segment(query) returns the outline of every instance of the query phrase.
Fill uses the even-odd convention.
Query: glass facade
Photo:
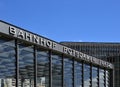
[[[52,54],[52,87],[62,87],[62,57],[60,55],[56,54]]]
[[[98,68],[96,67],[92,67],[92,87],[98,87],[98,83],[99,79],[98,81],[99,76],[97,75],[99,75],[98,72]]]
[[[74,87],[82,87],[83,83],[82,82],[82,74],[83,76],[82,71],[82,63],[75,61],[74,65],[75,63],[74,67],[75,71],[74,69],[74,84],[75,82]]]
[[[64,87],[73,87],[73,63],[72,59],[65,58],[64,61]]]
[[[15,41],[10,39],[1,38],[0,41],[0,47],[1,45],[0,52],[0,87],[43,87],[110,87],[110,73],[108,69],[104,69],[93,66],[89,65],[91,64],[86,64],[81,61],[74,60],[72,57],[63,56],[60,54],[53,51],[51,54],[50,51],[46,49],[40,48],[36,48],[32,45],[21,42],[21,41],[17,43],[18,49],[17,47],[18,57],[18,66],[19,66],[17,70],[19,71],[17,75],[16,70],[16,60],[17,62],[16,54],[17,54],[15,50],[16,49],[15,45]],[[18,81],[19,84],[17,85],[16,86],[17,76],[19,76]],[[36,74],[35,72],[36,70]]]
[[[15,87],[16,79],[16,66],[15,51],[15,43],[14,42],[16,41],[12,40],[6,39],[1,38],[0,41],[0,87]]]
[[[91,73],[90,69],[90,65],[84,64],[84,87],[90,87],[91,86],[90,81],[91,81],[90,76],[90,71]]]
[[[120,87],[120,43],[112,43],[96,42],[60,42],[63,44],[76,50],[80,51],[84,53],[95,57],[101,59],[105,61],[111,62],[114,66],[114,83],[115,87]]]
[[[109,81],[110,83],[110,74],[108,70],[106,70],[105,73],[105,77],[106,87],[109,87],[110,86]]]
[[[26,45],[22,44],[19,44],[19,87],[34,87],[34,60],[33,51],[33,47],[31,46]]]
[[[100,69],[99,72],[99,83],[100,87],[105,87],[105,73],[103,72],[106,72],[102,69]]]
[[[49,58],[49,52],[45,50],[43,50],[37,49],[37,87],[49,87],[49,79],[50,81],[49,76],[49,68],[50,70],[49,61],[50,63]]]
[[[11,35],[6,35],[2,33],[0,36],[0,87],[113,87],[113,85],[111,81],[113,79],[112,76],[111,72],[113,71],[113,68],[104,66],[101,65],[96,63],[80,59],[81,58],[76,58],[75,56],[69,55],[72,52],[69,48],[68,52],[69,54],[66,54],[62,51],[60,51],[62,46],[58,46],[58,50],[57,50],[50,48],[55,46],[54,42],[50,42],[50,40],[46,41],[47,39],[39,38],[36,36],[30,36],[30,33],[25,33],[22,31],[20,31],[15,33],[18,33],[19,38],[17,38]],[[37,42],[39,42],[39,39],[41,39],[41,43],[45,45],[46,46],[39,45],[28,41],[26,40],[31,40],[31,37]],[[12,31],[10,31],[12,34],[16,32],[15,31],[13,27],[12,26]],[[23,38],[23,34],[27,35],[26,36],[24,41],[24,39],[20,39],[21,37]],[[0,25],[1,27],[1,22]],[[2,28],[4,27],[3,25]],[[61,44],[56,44],[59,45]]]

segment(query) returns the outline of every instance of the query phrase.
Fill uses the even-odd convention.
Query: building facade
[[[0,21],[0,87],[114,87],[114,82],[113,77],[114,79],[113,72],[114,66],[110,63],[99,59],[88,55],[60,44],[56,42],[41,36],[28,31],[3,21]]]
[[[89,55],[93,56],[100,59],[110,62],[114,64],[114,77],[115,75],[114,80],[115,87],[120,87],[120,43],[111,43],[97,42],[62,42],[62,44],[63,44],[77,50]]]

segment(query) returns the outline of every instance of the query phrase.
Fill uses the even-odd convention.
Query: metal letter
[[[17,34],[16,33],[16,28],[15,28],[11,26],[9,28],[9,33],[13,35]]]
[[[45,46],[46,40],[47,39],[41,38],[40,39],[40,44],[43,46]]]
[[[18,34],[18,38],[19,37],[23,39],[24,38],[24,34],[22,30],[19,30]]]
[[[63,52],[66,53],[67,53],[67,47],[63,47]]]
[[[39,37],[35,35],[33,35],[33,42],[39,44]]]
[[[46,46],[50,48],[52,48],[52,42],[49,40],[46,41]]]
[[[31,34],[27,32],[25,32],[25,39],[29,41],[31,41]]]

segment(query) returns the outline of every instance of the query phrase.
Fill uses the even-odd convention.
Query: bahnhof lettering
[[[114,87],[114,68],[113,64],[86,54],[83,53],[63,45],[59,43],[44,37],[21,28],[3,21],[0,21],[0,87]]]

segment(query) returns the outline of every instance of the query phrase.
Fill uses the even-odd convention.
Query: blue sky
[[[89,42],[120,42],[120,0],[0,0],[0,19],[28,30],[30,31],[46,37],[53,40],[58,41],[72,41],[79,42],[77,41]]]

